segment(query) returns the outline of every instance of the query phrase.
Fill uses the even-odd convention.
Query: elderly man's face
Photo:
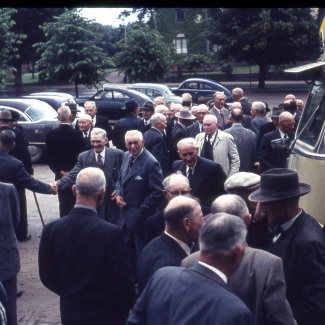
[[[302,111],[303,109],[303,102],[300,100],[296,100],[296,106],[298,110]]]
[[[279,122],[279,126],[280,130],[284,133],[289,133],[293,132],[294,128],[294,124],[295,124],[293,116],[290,116]]]
[[[90,115],[93,119],[97,113],[97,108],[94,107],[90,104],[85,104],[84,109],[86,114]]]
[[[154,106],[161,105],[165,105],[165,103],[164,99],[155,99],[154,102]]]
[[[196,163],[198,154],[198,149],[194,147],[190,144],[182,144],[178,152],[180,157],[184,163],[186,165],[190,167],[191,167]]]
[[[190,194],[190,190],[187,183],[184,179],[180,179],[179,177],[172,177],[170,181],[169,185],[167,189],[163,191],[165,198],[169,201],[173,198],[180,195],[185,196],[189,196]]]
[[[165,109],[160,112],[160,113],[164,115],[166,118],[167,120],[169,117],[169,111],[167,108],[165,111]]]
[[[169,113],[170,111],[170,118],[174,118],[176,111],[173,105],[171,105],[170,108]]]
[[[218,124],[216,123],[211,119],[207,116],[206,116],[203,121],[203,131],[208,135],[212,136],[216,132]]]
[[[285,204],[285,200],[276,200],[278,201],[265,202],[261,202],[260,204],[262,211],[264,211],[266,215],[269,225],[280,225],[286,222],[286,214],[287,212],[285,208],[284,209]]]
[[[161,119],[157,124],[157,128],[162,132],[164,131],[167,126],[167,119],[165,115],[163,119],[162,117]]]
[[[144,144],[144,140],[140,140],[138,135],[136,134],[132,135],[127,136],[125,144],[127,149],[132,156],[136,156],[137,155],[142,151]]]
[[[218,95],[213,99],[215,107],[219,108],[220,109],[224,107],[225,99],[225,95],[221,94],[219,95]]]
[[[196,116],[198,121],[199,121],[199,123],[203,124],[203,120],[206,115],[208,114],[208,110],[203,108],[198,108],[196,112]]]
[[[78,124],[79,130],[83,132],[87,132],[92,126],[92,121],[87,119],[81,118],[78,119]]]
[[[103,138],[99,135],[92,135],[91,133],[90,142],[92,147],[95,152],[98,153],[102,152],[102,151],[107,143],[108,142],[108,138]]]
[[[142,108],[142,114],[143,118],[147,120],[150,119],[154,112],[152,110],[148,109]]]

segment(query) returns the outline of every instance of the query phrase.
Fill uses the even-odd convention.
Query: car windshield
[[[176,96],[168,89],[164,91],[164,97],[167,97]]]
[[[25,114],[29,116],[30,117],[32,121],[38,121],[42,119],[53,119],[57,118],[57,113],[51,106],[44,102],[39,102],[41,103],[34,103],[29,107],[25,110]]]

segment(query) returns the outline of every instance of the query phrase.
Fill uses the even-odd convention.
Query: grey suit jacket
[[[252,312],[254,316],[254,325],[273,325],[275,324],[290,325],[296,324],[289,304],[286,298],[286,288],[284,276],[282,260],[274,255],[262,250],[246,247],[244,257],[237,271],[230,277],[228,282],[230,290],[242,300]],[[195,252],[183,260],[181,266],[190,267],[196,264],[199,259],[199,252]]]
[[[142,153],[137,157],[129,171],[129,162],[131,156],[129,152],[125,152],[124,158],[119,177],[116,183],[116,195],[122,196],[127,206],[121,209],[121,223],[126,226],[127,229],[135,231],[144,231],[145,220],[156,212],[162,196],[163,185],[162,187],[163,178],[162,171],[159,163],[151,153],[144,148],[143,149]]]
[[[218,123],[220,125],[225,125],[227,120],[228,120],[229,114],[229,110],[225,108],[222,108],[219,113],[219,111],[214,105],[213,107],[209,112],[217,117]]]
[[[225,172],[227,177],[228,177],[238,172],[240,167],[240,160],[238,152],[233,136],[223,131],[218,130],[217,138],[214,142],[213,149],[213,153],[214,161],[220,164]],[[205,133],[201,132],[196,136],[195,140],[199,147],[199,154],[200,156],[204,143],[205,137]]]
[[[224,132],[231,134],[234,138],[237,148],[240,160],[240,165],[239,172],[252,172],[254,169],[254,165],[256,157],[256,136],[254,132],[250,130],[245,128],[239,123],[234,123],[231,128],[225,130]]]
[[[19,196],[13,184],[0,183],[0,281],[5,281],[15,276],[20,270],[20,261],[19,250],[16,236],[14,231],[18,224],[20,216],[19,205]]]
[[[119,218],[119,209],[115,201],[111,201],[111,195],[116,188],[116,182],[118,178],[124,155],[123,151],[118,149],[109,148],[105,147],[104,172],[106,180],[106,191],[105,196],[103,202],[99,207],[97,212],[101,218],[111,222],[116,223]],[[85,152],[84,152],[79,155],[77,163],[70,173],[59,180],[57,182],[60,189],[71,187],[75,184],[76,177],[80,170],[89,167],[98,167],[94,151],[90,150]]]

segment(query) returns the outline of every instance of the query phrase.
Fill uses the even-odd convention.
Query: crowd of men
[[[3,207],[0,217],[0,244],[0,320],[7,319],[6,323],[16,325],[17,275],[20,269],[18,242],[28,240],[26,206],[22,205],[25,189],[48,194],[58,194],[60,219],[44,225],[39,248],[39,275],[42,283],[59,296],[62,325],[119,324],[247,324],[325,325],[325,234],[319,223],[299,207],[299,198],[311,191],[310,185],[299,182],[297,173],[285,167],[304,102],[290,94],[276,107],[269,109],[266,103],[259,101],[250,104],[239,87],[232,90],[234,102],[226,105],[224,92],[216,92],[210,108],[206,99],[201,97],[196,105],[189,94],[183,94],[183,104],[166,103],[161,96],[141,107],[134,99],[125,102],[125,115],[112,128],[105,117],[98,116],[95,102],[85,102],[85,113],[75,118],[77,107],[70,104],[57,110],[59,123],[46,137],[46,156],[48,164],[55,176],[52,184],[45,184],[34,179],[30,167],[14,151],[15,144],[25,146],[9,112],[0,112],[0,201]],[[19,218],[24,220],[25,237],[18,237]]]

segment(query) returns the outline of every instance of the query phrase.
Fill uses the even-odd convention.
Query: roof
[[[40,100],[34,99],[8,98],[1,98],[0,101],[0,105],[8,106],[13,107],[20,110],[25,110],[33,104],[41,102]],[[48,105],[47,103],[46,105]]]

